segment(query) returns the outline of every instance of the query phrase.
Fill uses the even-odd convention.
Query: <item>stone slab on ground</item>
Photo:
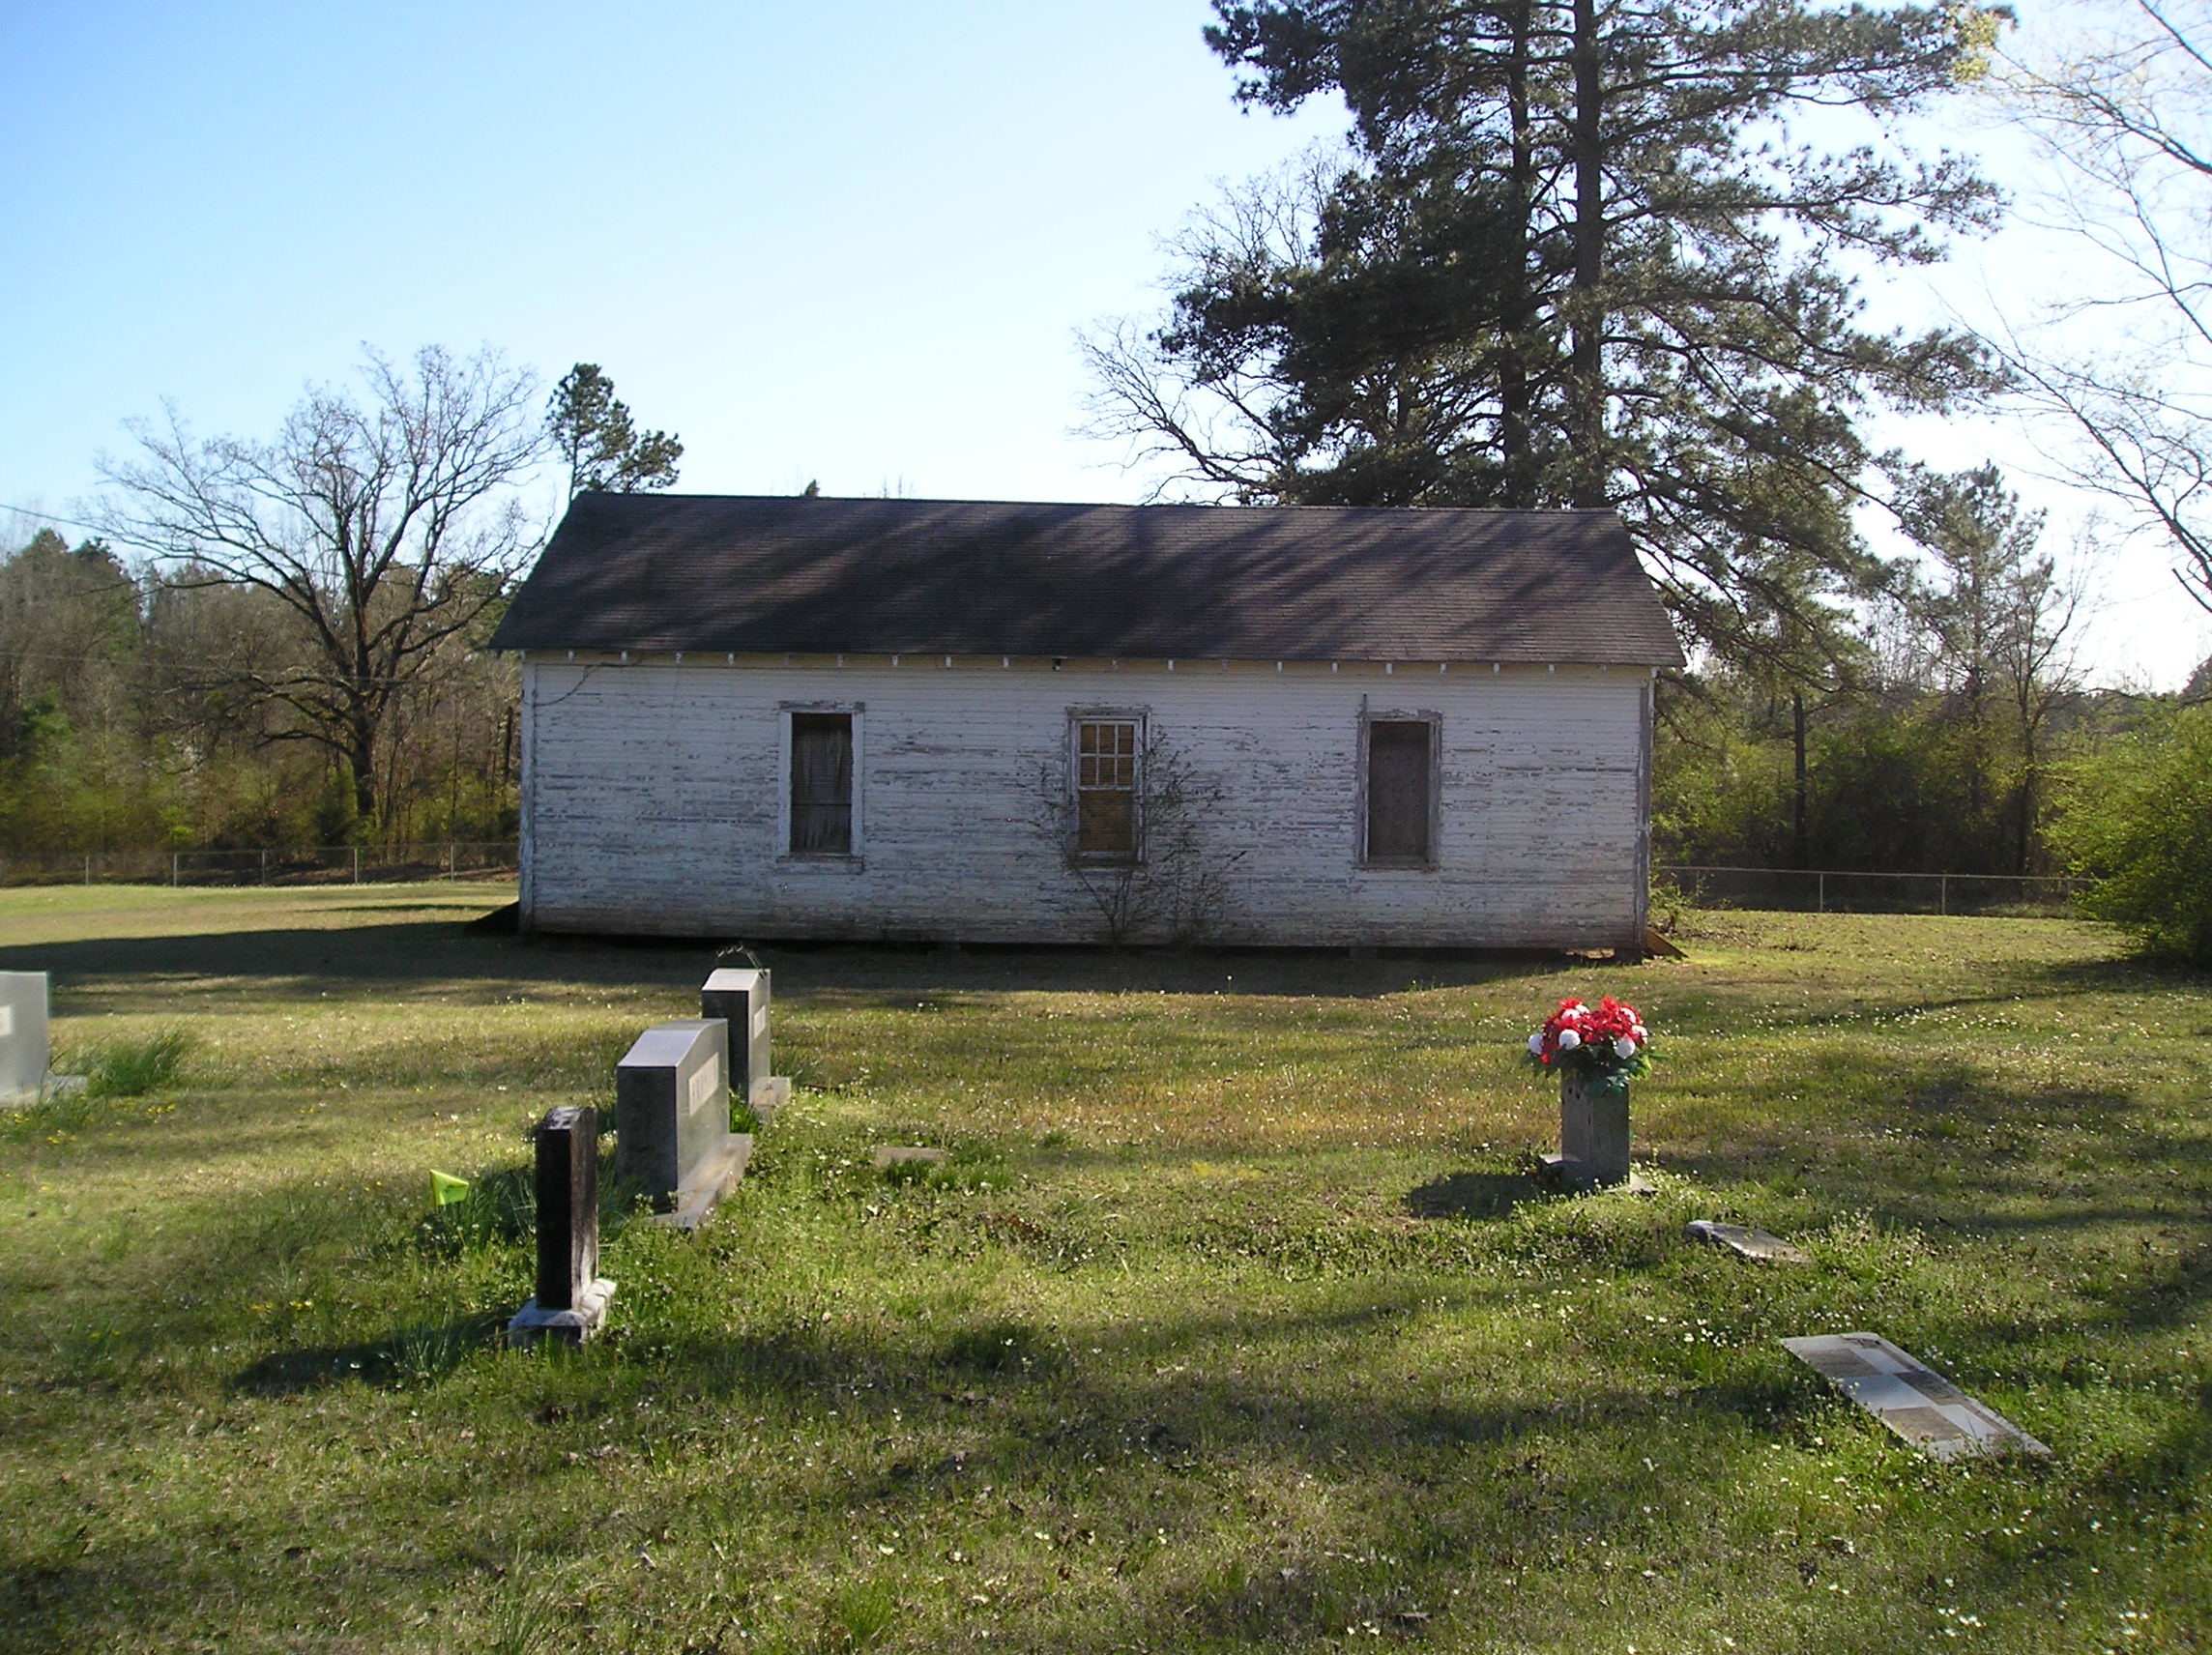
[[[944,1148],[916,1146],[879,1146],[873,1152],[874,1169],[881,1171],[894,1165],[907,1164],[941,1165],[947,1161],[949,1152]]]
[[[1758,1261],[1801,1263],[1812,1263],[1810,1256],[1797,1247],[1763,1230],[1712,1220],[1698,1219],[1686,1224],[1685,1234],[1689,1238],[1727,1248],[1744,1258]]]
[[[748,1103],[758,1123],[764,1127],[771,1125],[777,1115],[789,1106],[793,1090],[793,1082],[788,1076],[767,1076],[753,1083],[750,1089]]]
[[[651,1222],[692,1233],[705,1223],[716,1205],[742,1179],[756,1140],[752,1134],[730,1133],[722,1148],[697,1166],[689,1181],[678,1190],[672,1211],[652,1215]]]
[[[1781,1344],[1903,1439],[1939,1462],[2016,1453],[2050,1459],[2052,1450],[1952,1384],[1918,1360],[1877,1334],[1854,1332],[1835,1335],[1786,1339]]]

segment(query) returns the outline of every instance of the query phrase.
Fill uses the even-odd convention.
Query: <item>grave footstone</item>
[[[559,1108],[548,1113],[536,1131],[537,1261],[536,1294],[509,1323],[509,1343],[527,1348],[548,1338],[580,1346],[601,1329],[616,1284],[598,1277],[597,1112],[589,1105]]]
[[[1691,1220],[1684,1228],[1689,1238],[1727,1248],[1744,1258],[1764,1262],[1799,1263],[1811,1263],[1810,1257],[1797,1247],[1763,1230],[1710,1220]]]
[[[35,1103],[46,1085],[49,1060],[48,980],[45,973],[0,972],[0,1103]]]
[[[897,1165],[942,1166],[949,1160],[948,1151],[941,1147],[915,1146],[877,1146],[873,1152],[873,1168],[880,1172]]]
[[[1972,1456],[2021,1453],[2049,1459],[2052,1450],[1879,1335],[1858,1332],[1783,1340],[1781,1344],[1903,1439],[1938,1461],[1949,1462]]]
[[[740,1179],[752,1147],[752,1135],[731,1133],[729,1106],[728,1022],[717,1018],[672,1021],[645,1031],[617,1068],[617,1180],[647,1194],[662,1221],[689,1231],[703,1223],[722,1195]]]
[[[702,1017],[723,1019],[730,1027],[731,1088],[733,1094],[745,1099],[759,1122],[766,1127],[789,1101],[793,1085],[789,1078],[772,1075],[771,1046],[771,973],[765,969],[724,968],[713,971],[701,988]]]

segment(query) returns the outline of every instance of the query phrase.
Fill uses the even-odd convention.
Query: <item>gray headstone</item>
[[[0,1102],[34,1102],[45,1086],[49,1064],[48,980],[46,973],[0,972]]]
[[[1691,1220],[1684,1228],[1689,1238],[1727,1248],[1747,1259],[1769,1262],[1803,1263],[1811,1262],[1810,1257],[1797,1247],[1763,1230],[1710,1220]]]
[[[602,1327],[615,1284],[598,1277],[597,1114],[593,1106],[572,1106],[550,1111],[536,1131],[537,1262],[536,1295],[509,1324],[509,1343],[526,1346],[549,1338],[581,1345]]]
[[[1627,1084],[1609,1086],[1580,1072],[1569,1069],[1560,1073],[1560,1152],[1545,1158],[1547,1166],[1563,1181],[1586,1190],[1623,1186],[1646,1194],[1650,1186],[1632,1173],[1629,1156],[1629,1104]]]
[[[769,1124],[790,1096],[790,1080],[772,1075],[771,1042],[771,973],[766,969],[723,968],[713,971],[701,989],[702,1017],[723,1019],[730,1027],[731,1088],[733,1094],[745,1100],[763,1125]]]
[[[694,1019],[659,1024],[642,1033],[617,1067],[617,1180],[644,1192],[666,1220],[687,1230],[696,1228],[742,1174],[753,1141],[730,1131],[727,1044],[729,1025],[722,1019]]]
[[[1900,1437],[1940,1462],[1973,1456],[2020,1453],[2048,1458],[2051,1450],[1882,1337],[1859,1332],[1785,1340],[1781,1343]]]

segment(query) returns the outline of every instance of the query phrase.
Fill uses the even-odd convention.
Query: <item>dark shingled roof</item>
[[[1602,511],[1071,505],[587,493],[578,496],[497,631],[493,647],[509,650],[990,654],[1099,658],[1448,660],[1680,665],[1674,633],[1616,515]]]

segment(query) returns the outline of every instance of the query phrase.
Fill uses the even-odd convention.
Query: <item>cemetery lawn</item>
[[[777,1066],[800,1086],[734,1198],[695,1239],[610,1212],[602,1269],[620,1284],[604,1341],[574,1355],[508,1352],[499,1330],[530,1290],[526,1127],[552,1105],[611,1101],[613,1062],[647,1023],[693,1013],[711,947],[545,944],[462,929],[507,890],[444,886],[319,891],[0,890],[0,968],[53,971],[59,1063],[112,1077],[108,1092],[0,1117],[0,1646],[13,1650],[1164,1650],[1411,1646],[1470,1651],[2203,1650],[2212,1609],[2212,979],[2133,964],[2112,932],[2073,921],[1702,914],[1680,927],[1686,962],[772,950]],[[1555,1200],[1529,1175],[1556,1131],[1557,1100],[1518,1065],[1525,1033],[1560,997],[1611,992],[1644,1008],[1663,1061],[1634,1094],[1636,1143],[1657,1193]],[[1929,1463],[1840,1399],[1777,1341],[1853,1329],[1885,1334],[2053,1448],[2052,1462]],[[1751,1222],[1800,1243],[1810,1265],[1754,1264],[1683,1238],[1694,1216]],[[888,1142],[948,1147],[943,1170],[892,1178],[869,1160]],[[431,1168],[476,1179],[477,1198],[431,1215]],[[145,1053],[185,1036],[168,1082]]]

